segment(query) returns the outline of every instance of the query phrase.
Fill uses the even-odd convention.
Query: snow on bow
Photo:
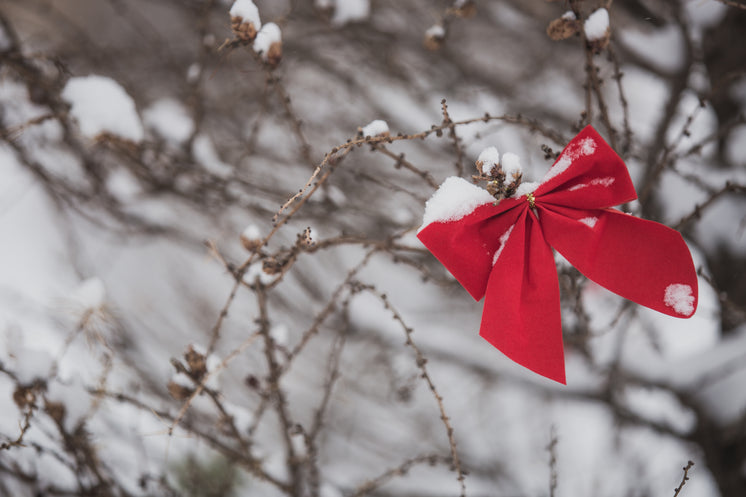
[[[496,203],[490,193],[461,178],[449,177],[428,202],[418,238],[477,301],[485,297],[480,335],[514,361],[543,376],[565,384],[564,354],[562,340],[559,287],[552,247],[588,278],[627,299],[671,316],[687,318],[693,315],[697,305],[697,278],[689,250],[678,232],[661,224],[637,218],[609,207],[636,199],[636,194],[624,163],[592,127],[588,126],[571,141],[535,189],[519,187],[515,194]]]

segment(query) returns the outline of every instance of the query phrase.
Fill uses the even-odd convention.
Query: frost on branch
[[[231,19],[231,27],[235,35],[244,42],[249,42],[255,39],[257,33],[262,27],[258,10],[254,3],[250,0],[236,0],[233,4],[229,12]]]
[[[61,94],[62,98],[71,105],[70,113],[77,121],[83,135],[95,139],[107,134],[135,142],[141,141],[143,137],[143,128],[133,100],[119,84],[109,77],[90,75],[91,76],[70,78]]]
[[[254,51],[261,56],[264,61],[271,67],[276,67],[279,63],[282,57],[282,42],[281,31],[278,25],[270,22],[264,25],[257,35],[254,41],[253,46]]]

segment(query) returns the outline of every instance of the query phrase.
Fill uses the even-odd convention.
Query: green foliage
[[[182,461],[173,467],[172,472],[177,487],[183,496],[188,497],[232,497],[238,495],[237,491],[241,481],[241,475],[237,468],[226,458],[219,456],[214,456],[208,459],[200,459],[191,454]]]

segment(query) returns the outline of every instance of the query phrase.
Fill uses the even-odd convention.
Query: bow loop
[[[567,146],[547,173],[535,193],[537,202],[584,209],[605,208],[621,204],[636,199],[636,194],[626,167],[622,160],[592,127],[586,126]]]

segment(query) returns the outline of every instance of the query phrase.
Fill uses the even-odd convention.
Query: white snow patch
[[[262,27],[258,9],[252,0],[236,0],[233,4],[229,12],[230,17],[241,17],[244,23],[248,22],[252,23],[258,32]]]
[[[192,63],[189,67],[186,74],[186,78],[189,83],[193,83],[196,82],[202,70],[201,66],[197,63]]]
[[[501,162],[501,166],[508,180],[512,177],[518,174],[522,174],[522,170],[520,162],[520,158],[517,154],[511,153],[504,153]]]
[[[246,272],[243,279],[247,284],[252,285],[256,283],[257,277],[261,284],[266,285],[270,284],[276,279],[278,275],[270,274],[264,271],[262,262],[258,262],[250,265]]]
[[[581,157],[589,155],[595,152],[596,148],[596,142],[590,137],[584,139],[578,143],[566,149],[555,163],[544,176],[542,183],[546,182],[551,179],[565,172],[572,164],[575,161]]]
[[[598,218],[596,217],[587,217],[585,218],[579,219],[579,223],[580,222],[586,225],[591,228],[593,228],[596,224],[598,222]]]
[[[604,177],[602,178],[596,178],[587,183],[581,183],[568,188],[568,191],[573,191],[577,190],[591,186],[599,185],[604,187],[608,187],[615,182],[615,178],[611,177]]]
[[[247,434],[253,424],[255,419],[251,411],[246,408],[234,404],[229,402],[223,401],[223,406],[227,414],[232,418],[234,426],[239,433],[243,435]]]
[[[249,224],[243,231],[241,235],[242,238],[246,238],[249,240],[262,240],[260,229],[254,224]]]
[[[334,205],[339,206],[343,205],[347,202],[347,198],[345,194],[341,189],[334,185],[327,185],[325,182],[326,188],[322,191],[324,191],[326,198],[334,204]]]
[[[194,130],[194,123],[186,108],[179,102],[171,98],[164,98],[158,100],[149,107],[143,113],[143,120],[146,126],[154,131],[163,138],[168,141],[175,144],[180,144],[189,139]]]
[[[119,84],[111,78],[97,75],[91,75],[84,77],[76,77],[69,80],[62,92],[62,98],[71,105],[71,114],[78,122],[81,132],[89,138],[94,138],[100,134],[106,132],[137,142],[141,141],[143,137],[143,128],[133,100]]]
[[[493,257],[492,263],[493,267],[497,262],[515,226],[516,225],[511,225],[506,231],[506,232],[501,235],[499,239],[500,245],[496,251]]]
[[[672,284],[667,286],[665,290],[664,301],[665,305],[674,309],[674,311],[685,316],[691,315],[694,310],[694,298],[691,286],[683,284]]]
[[[577,17],[573,11],[569,10],[570,11],[566,11],[561,17],[562,19],[569,20],[575,20],[578,18]]]
[[[596,149],[596,145],[595,141],[591,138],[586,138],[580,142],[580,156],[585,156],[594,153]]]
[[[253,44],[254,51],[262,55],[266,59],[270,48],[273,44],[281,42],[282,37],[280,27],[276,24],[271,22],[266,24],[265,24],[257,34]]]
[[[348,23],[364,21],[370,16],[370,0],[336,0],[334,15],[332,19],[332,23],[340,26]]]
[[[533,192],[540,186],[540,182],[522,182],[518,187],[515,192],[513,196],[515,199]]]
[[[192,151],[194,157],[206,170],[219,177],[224,178],[229,177],[233,172],[233,168],[228,164],[221,160],[217,152],[211,139],[204,134],[200,134],[193,140]]]
[[[191,377],[182,371],[178,371],[173,374],[170,381],[179,386],[192,390],[195,388],[195,384]]]
[[[53,402],[59,402],[65,406],[65,415],[63,421],[63,425],[66,431],[70,433],[74,431],[85,419],[91,406],[91,398],[84,386],[79,378],[75,378],[74,380],[68,383],[62,383],[58,381],[52,381],[47,386],[46,399]]]
[[[670,23],[653,29],[646,29],[640,30],[632,28],[615,31],[615,34],[626,48],[642,59],[660,70],[673,72],[678,70],[686,60],[685,51],[685,40],[681,28],[674,23]],[[654,51],[650,47],[655,47]]]
[[[630,410],[645,419],[672,427],[674,429],[683,433],[687,433],[695,427],[696,421],[696,415],[679,401],[669,390],[628,386],[624,389],[623,396],[625,403]]]
[[[125,203],[134,200],[142,191],[142,190],[136,178],[128,169],[119,168],[110,172],[106,179],[107,190],[116,198]]]
[[[370,137],[383,136],[389,133],[389,128],[387,122],[383,120],[374,120],[362,128],[362,133],[364,137]]]
[[[24,385],[28,385],[39,379],[45,379],[49,374],[50,366],[53,362],[52,356],[45,350],[29,347],[21,346],[12,352],[15,359],[15,366],[14,371],[20,384]]]
[[[481,205],[494,202],[494,198],[485,190],[459,177],[452,176],[446,179],[439,188],[427,202],[423,219],[423,223],[418,232],[433,222],[450,222],[458,220],[468,215]]]
[[[73,311],[77,311],[81,313],[94,311],[103,307],[106,299],[106,293],[104,284],[99,278],[93,277],[84,281],[76,288],[75,288],[67,298],[67,302],[71,305]]]
[[[561,156],[549,170],[542,179],[542,183],[543,183],[564,172],[572,163],[574,159],[570,153],[566,153]]]
[[[271,328],[269,333],[272,338],[276,344],[283,347],[288,345],[288,341],[289,333],[287,326],[283,324],[277,324]]]
[[[484,149],[479,155],[476,162],[481,165],[481,170],[482,174],[486,175],[490,175],[494,167],[498,165],[500,161],[499,153],[496,147],[492,146]]]
[[[440,24],[435,24],[428,28],[425,33],[425,37],[432,38],[440,39],[444,38],[446,33],[444,27]]]
[[[290,434],[290,441],[293,447],[294,452],[296,457],[302,458],[306,457],[307,453],[307,447],[304,434],[300,432]]]
[[[609,27],[609,17],[608,12],[604,7],[593,12],[586,20],[584,24],[584,30],[586,34],[586,38],[590,41],[600,40],[605,37]]]

